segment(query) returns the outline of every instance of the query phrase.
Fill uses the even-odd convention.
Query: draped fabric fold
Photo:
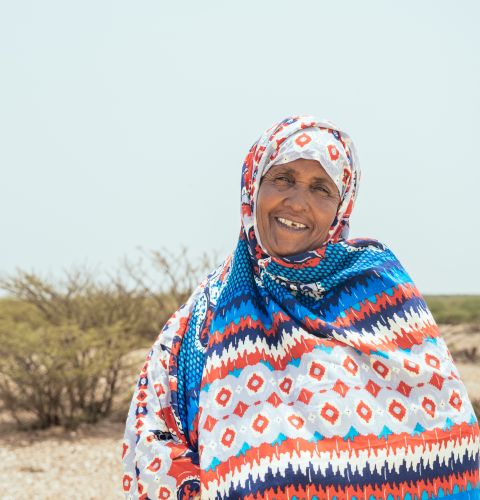
[[[198,289],[162,332],[149,357],[133,399],[126,430],[124,490],[130,498],[191,498],[200,490],[202,498],[264,498],[371,499],[479,498],[479,428],[471,403],[447,347],[421,294],[394,254],[382,243],[369,239],[348,240],[348,227],[360,176],[356,151],[350,138],[333,124],[310,117],[292,117],[267,130],[246,156],[242,172],[242,225],[236,250]],[[255,204],[262,177],[273,164],[291,161],[298,157],[318,160],[337,185],[342,199],[327,240],[319,249],[283,258],[268,255],[257,232]]]

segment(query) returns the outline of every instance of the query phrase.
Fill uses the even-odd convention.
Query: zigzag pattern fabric
[[[463,383],[432,316],[407,272],[388,248],[375,240],[345,240],[358,179],[353,146],[347,135],[331,124],[308,117],[293,117],[268,130],[252,148],[244,164],[242,191],[242,228],[235,252],[197,288],[187,303],[170,319],[155,343],[142,370],[128,415],[123,451],[124,469],[123,487],[127,498],[206,498],[370,500],[479,499],[479,426]],[[254,202],[262,173],[281,152],[283,139],[315,127],[324,129],[343,156],[344,186],[341,206],[327,243],[317,250],[289,258],[270,257],[262,247],[256,233]]]

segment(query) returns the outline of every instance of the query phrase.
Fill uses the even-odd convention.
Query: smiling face
[[[257,224],[260,238],[265,249],[270,255],[282,257],[294,255],[318,248],[325,242],[328,232],[337,212],[340,201],[340,196],[336,185],[317,160],[298,159],[288,163],[272,166],[262,178],[257,201]]]

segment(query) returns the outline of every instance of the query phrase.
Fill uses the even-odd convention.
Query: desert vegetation
[[[20,428],[45,428],[58,425],[73,429],[83,422],[94,423],[111,414],[115,397],[122,391],[121,381],[131,371],[137,371],[136,363],[129,355],[133,350],[149,346],[171,313],[184,301],[212,263],[206,255],[196,260],[190,258],[185,251],[176,255],[156,251],[143,254],[137,261],[124,261],[115,273],[100,273],[84,268],[65,271],[61,278],[56,280],[20,270],[13,274],[1,277],[0,286],[8,295],[0,301],[0,404]]]
[[[124,260],[115,272],[107,273],[85,268],[68,269],[57,279],[21,270],[0,278],[0,286],[7,295],[0,300],[0,409],[22,429],[43,429],[53,426],[75,429],[82,423],[95,423],[116,411],[120,415],[125,415],[132,388],[131,377],[138,372],[139,357],[131,354],[137,352],[142,353],[142,359],[168,317],[188,296],[194,287],[215,263],[215,259],[206,255],[194,260],[184,250],[175,255],[165,251],[142,252],[137,260]],[[425,297],[446,338],[453,356],[461,364],[479,364],[480,296],[435,296]],[[480,394],[469,394],[479,410]]]
[[[427,295],[425,298],[430,309],[438,324],[447,324],[451,325],[458,324],[480,324],[480,296],[476,295]]]

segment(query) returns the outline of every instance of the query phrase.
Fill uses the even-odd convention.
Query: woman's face
[[[301,253],[318,248],[325,242],[330,227],[335,217],[340,201],[340,197],[337,187],[318,161],[305,159],[299,159],[285,164],[272,166],[262,178],[257,201],[257,225],[261,241],[269,255],[282,257]]]

